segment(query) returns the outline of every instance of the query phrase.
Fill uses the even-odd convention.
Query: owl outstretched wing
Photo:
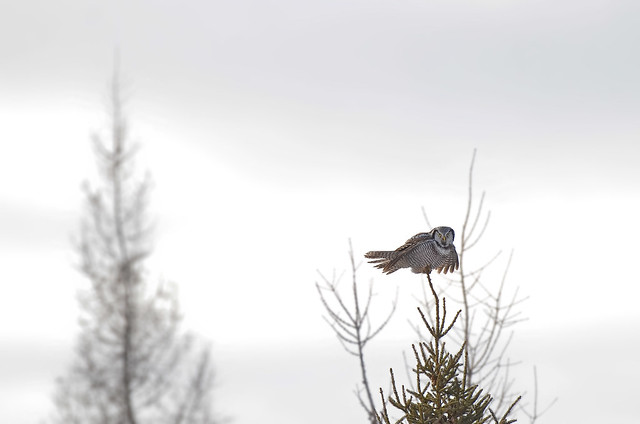
[[[396,249],[396,251],[401,251],[406,250],[412,247],[414,247],[419,243],[429,240],[433,240],[434,238],[432,232],[423,232],[415,235],[408,239],[403,245]]]
[[[408,267],[405,260],[405,256],[420,243],[433,239],[432,233],[427,233],[423,232],[415,235],[408,239],[404,244],[393,251],[371,251],[366,253],[365,257],[372,260],[368,263],[377,264],[376,267],[382,269],[384,273],[390,274],[401,268]]]
[[[431,233],[418,233],[410,238],[400,247],[393,251],[372,251],[365,254],[365,258],[374,259],[368,262],[376,265],[374,265],[385,273],[390,274],[402,268],[411,268],[415,273],[424,272],[420,269],[426,269],[425,265],[429,263],[424,261],[436,255],[436,252],[426,246],[435,244]]]

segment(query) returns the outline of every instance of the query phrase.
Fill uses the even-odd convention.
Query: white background
[[[238,423],[365,422],[353,391],[359,380],[356,359],[345,354],[325,322],[315,289],[316,271],[346,270],[349,236],[359,257],[369,249],[393,249],[414,233],[427,230],[419,208],[426,207],[433,224],[460,228],[466,203],[467,171],[473,148],[477,146],[476,195],[485,189],[492,220],[484,242],[470,259],[480,263],[501,248],[505,253],[488,277],[499,278],[509,249],[516,249],[507,282],[530,299],[521,308],[528,320],[518,325],[509,356],[521,363],[513,373],[519,388],[532,394],[532,365],[538,366],[541,403],[560,398],[541,423],[631,422],[636,418],[635,395],[640,369],[637,351],[640,346],[637,271],[640,201],[639,143],[640,83],[638,3],[633,1],[290,1],[178,2],[71,1],[0,2],[0,423],[37,423],[51,414],[54,382],[72,360],[79,308],[74,295],[87,284],[74,268],[77,258],[72,247],[82,210],[81,182],[96,179],[89,135],[104,128],[106,89],[117,49],[130,95],[128,109],[135,138],[144,145],[138,159],[140,173],[150,170],[154,182],[151,209],[157,224],[155,251],[148,264],[152,276],[177,282],[187,329],[212,341],[217,374],[216,410]],[[423,281],[406,271],[384,277],[365,264],[361,267],[360,283],[376,280],[375,317],[383,317],[398,286],[401,308],[387,329],[366,349],[373,388],[388,388],[388,367],[403,369],[401,352],[414,340],[407,320],[415,321],[415,298]]]

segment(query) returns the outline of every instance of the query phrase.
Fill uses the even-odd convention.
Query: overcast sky
[[[143,144],[137,165],[153,175],[152,213],[157,223],[155,252],[148,263],[152,276],[177,282],[187,328],[212,341],[217,374],[217,410],[239,424],[356,422],[365,418],[352,391],[359,378],[354,358],[344,353],[324,321],[314,285],[318,270],[346,269],[349,236],[358,256],[371,249],[393,249],[417,232],[427,230],[420,208],[425,206],[434,225],[449,225],[459,232],[466,202],[468,165],[476,147],[475,195],[484,190],[492,216],[489,232],[473,259],[479,264],[498,250],[516,249],[508,282],[530,299],[521,306],[528,320],[518,326],[509,357],[522,363],[515,372],[518,387],[532,391],[532,365],[537,365],[543,401],[560,398],[542,423],[633,422],[640,366],[640,314],[637,272],[629,271],[637,262],[640,233],[640,77],[640,3],[630,0],[336,1],[238,0],[231,2],[108,1],[0,1],[0,301],[0,423],[35,424],[50,413],[53,383],[72,359],[79,309],[74,295],[87,284],[73,268],[77,260],[71,245],[82,211],[81,183],[96,176],[89,135],[104,128],[106,89],[117,49],[129,94],[128,113],[136,140]],[[388,367],[402,367],[402,353],[414,341],[406,319],[415,320],[415,295],[423,281],[406,271],[383,277],[364,264],[360,282],[376,277],[376,310],[382,316],[399,286],[401,308],[387,330],[367,348],[373,387],[388,387]],[[505,265],[504,255],[492,271],[496,279]]]

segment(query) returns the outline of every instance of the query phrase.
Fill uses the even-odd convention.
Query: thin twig
[[[325,285],[316,282],[316,287],[321,301],[327,314],[324,318],[334,332],[345,351],[358,358],[362,384],[362,388],[356,387],[356,395],[361,405],[367,414],[368,420],[372,423],[376,423],[378,418],[366,370],[366,365],[364,351],[366,344],[380,333],[386,326],[395,312],[397,304],[398,292],[397,292],[390,311],[386,317],[375,329],[371,326],[370,317],[370,308],[373,296],[373,281],[370,282],[364,302],[365,307],[361,308],[361,301],[358,288],[357,277],[358,266],[356,262],[350,238],[348,251],[351,275],[351,293],[353,301],[352,306],[347,306],[342,294],[338,289],[340,278],[336,279],[334,272],[332,281],[325,277],[322,273],[318,272]],[[333,302],[337,307],[330,305],[329,299],[325,298],[325,292],[329,292]]]

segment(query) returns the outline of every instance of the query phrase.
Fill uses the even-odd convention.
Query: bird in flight
[[[418,273],[430,274],[434,269],[438,272],[453,272],[459,268],[458,256],[453,242],[455,234],[452,228],[445,226],[439,226],[428,232],[419,233],[410,238],[401,246],[393,251],[370,251],[365,254],[365,258],[374,259],[368,262],[372,263],[388,275],[402,268],[411,268],[413,273]]]

